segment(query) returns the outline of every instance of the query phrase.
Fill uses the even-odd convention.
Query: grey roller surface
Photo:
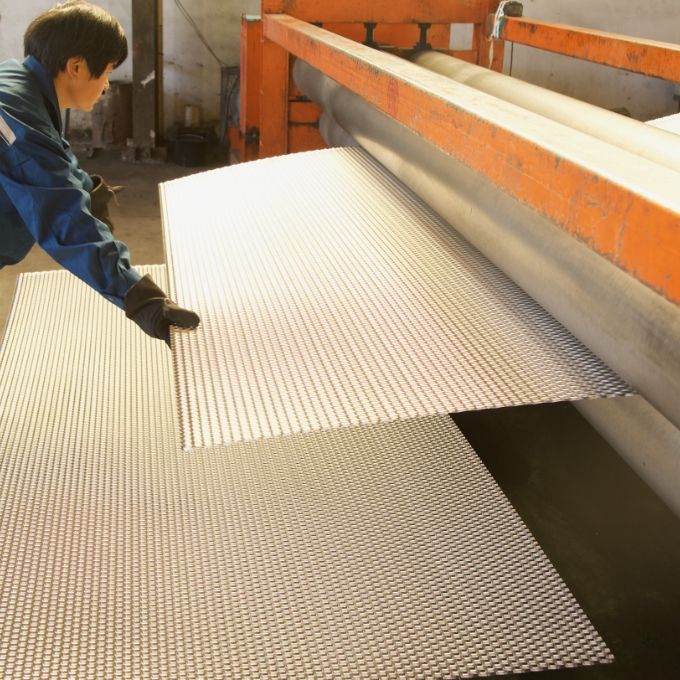
[[[160,185],[171,292],[182,305],[197,310],[203,321],[195,334],[180,334],[174,356],[183,444],[189,449],[292,433],[466,410],[627,394],[631,391],[625,383],[403,185],[361,149],[332,149],[269,159],[203,173]]]
[[[296,82],[302,91],[327,112],[373,156],[451,224],[459,234],[479,250],[633,387],[676,426],[680,427],[680,319],[677,306],[616,266],[542,216],[500,190],[490,181],[436,148],[431,144],[304,62],[296,60],[293,71]],[[629,158],[640,173],[640,164]]]
[[[637,395],[632,397],[622,399],[590,400],[574,403],[577,409],[648,484],[665,503],[680,517],[680,430],[665,418],[644,399]]]
[[[120,312],[65,271],[21,275],[0,357],[0,678],[9,680],[254,679],[454,678],[592,664],[612,660],[609,651],[491,477],[450,419],[442,416],[286,437],[187,454],[179,448],[170,355],[163,343],[147,338]],[[158,267],[147,269],[162,286],[164,271]]]

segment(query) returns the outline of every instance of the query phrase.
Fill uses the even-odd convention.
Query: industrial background
[[[111,77],[111,89],[92,113],[66,112],[68,138],[86,170],[124,188],[111,210],[117,237],[129,245],[134,266],[166,265],[170,291],[210,320],[195,334],[176,334],[172,351],[146,344],[56,273],[57,266],[37,246],[21,264],[0,270],[0,496],[4,529],[0,557],[0,680],[47,678],[390,678],[491,677],[673,680],[680,677],[680,20],[679,0],[585,0],[500,2],[489,0],[338,2],[296,0],[99,0],[126,28],[131,54]],[[498,307],[523,310],[550,342],[539,350],[532,332],[517,331],[516,320],[475,340],[476,293],[438,271],[426,288],[436,301],[461,298],[459,324],[472,333],[465,350],[492,376],[477,383],[470,407],[434,403],[429,384],[398,385],[387,412],[411,389],[425,404],[399,414],[451,418],[471,447],[456,440],[498,484],[476,499],[478,478],[448,484],[446,463],[428,477],[428,447],[414,434],[382,429],[378,405],[337,388],[359,415],[339,428],[314,390],[325,377],[312,374],[288,326],[277,328],[289,351],[277,353],[255,342],[277,324],[257,304],[280,293],[238,248],[270,221],[280,227],[284,254],[289,232],[309,245],[332,238],[337,216],[323,213],[325,200],[361,195],[361,179],[342,185],[352,163],[384,174],[432,222],[452,229],[481,259],[479,285],[499,275]],[[0,60],[22,57],[22,31],[51,1],[0,2]],[[262,370],[229,369],[230,356],[243,363],[292,362],[300,377],[272,388]],[[475,545],[469,550],[450,546],[448,502],[470,493],[456,506]],[[382,183],[365,191],[367,223],[393,223],[396,210],[379,212]],[[379,516],[395,511],[405,526],[388,524],[383,541],[361,504],[374,493]],[[501,527],[503,494],[521,520],[517,543],[504,544]],[[587,354],[573,384],[554,368],[552,353],[573,356]],[[307,244],[290,270],[304,282],[323,255]],[[326,365],[333,385],[363,338],[341,329],[355,344]],[[53,341],[55,349],[32,366],[22,349]],[[295,385],[262,416],[253,401]],[[537,371],[531,397],[523,395],[523,359]],[[73,334],[54,330],[61,314],[78,317]],[[143,394],[137,412],[109,395]],[[440,574],[435,595],[413,573]],[[556,319],[568,339],[541,327],[542,315]],[[502,347],[506,327],[520,336],[519,350]],[[290,426],[297,396],[309,421]],[[220,401],[230,388],[244,403],[240,411]],[[404,585],[383,589],[383,570],[399,584],[404,554]],[[399,461],[393,478],[372,456]],[[447,436],[443,422],[430,442],[434,453]],[[497,531],[489,541],[474,532],[488,521]],[[554,567],[566,589],[549,591]],[[326,178],[322,157],[343,170]],[[304,308],[305,288],[285,304]],[[414,374],[431,358],[414,352]],[[516,79],[497,82],[485,77],[495,70]],[[326,610],[328,594],[349,600]],[[301,507],[309,512],[308,525],[295,525]],[[383,334],[404,338],[411,324]],[[419,557],[409,540],[433,550]],[[511,626],[533,616],[528,632]],[[494,612],[487,618],[473,610],[480,603]],[[326,549],[338,565],[326,573]],[[62,388],[79,406],[56,397]],[[546,571],[531,573],[546,555]],[[345,525],[357,532],[343,543]],[[512,360],[493,364],[505,350]],[[243,328],[229,325],[241,313]]]
[[[220,103],[220,62],[226,66],[239,65],[239,40],[241,14],[259,14],[259,3],[255,0],[236,2],[187,1],[181,3],[196,23],[214,54],[201,41],[175,0],[165,0],[157,5],[162,18],[164,119],[166,128],[184,121],[184,106],[189,105],[199,106],[206,120],[217,121]],[[540,60],[530,48],[517,45],[514,51],[512,75],[609,109],[625,108],[638,120],[647,120],[675,112],[677,108],[677,86],[672,83],[548,53],[541,53]],[[524,13],[533,18],[670,42],[677,40],[678,6],[673,0],[650,0],[641,12],[641,5],[631,2],[573,0],[567,3],[556,3],[549,0],[527,0]],[[0,59],[15,58],[22,53],[22,29],[34,16],[54,3],[35,0],[20,3],[4,2],[0,5]],[[132,40],[132,3],[128,0],[103,0],[100,4],[119,19]],[[459,28],[452,33],[453,46],[465,48],[471,40],[470,28]],[[128,59],[114,74],[112,81],[132,82],[132,59]],[[157,3],[139,3],[148,8]]]

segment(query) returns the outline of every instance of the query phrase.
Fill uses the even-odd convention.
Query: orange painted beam
[[[453,50],[451,51],[446,51],[446,53],[453,57],[457,58],[466,62],[475,64],[477,60],[478,56],[477,52],[473,50]]]
[[[259,17],[244,15],[241,20],[240,43],[240,119],[239,123],[241,134],[246,135],[259,130],[260,102],[262,22]]]
[[[265,37],[262,42],[262,69],[260,99],[260,157],[266,157],[286,154],[288,150],[288,94],[289,72],[289,54],[285,49]]]
[[[680,194],[677,188],[677,174],[617,148],[386,53],[382,53],[293,18],[280,15],[264,15],[263,22],[265,35],[380,109],[508,192],[674,303],[680,304]]]
[[[306,101],[291,101],[289,104],[289,111],[288,118],[289,126],[292,124],[302,124],[313,125],[318,122],[320,115],[320,110],[319,106],[312,102]]]
[[[502,23],[501,36],[505,40],[626,70],[672,81],[680,82],[680,45],[624,36],[605,32],[520,18],[506,17]]]
[[[406,3],[392,0],[330,0],[324,2],[320,0],[262,0],[261,7],[262,13],[287,14],[308,22],[361,23],[365,22],[386,23],[411,23],[426,22],[434,24],[465,23],[477,23],[486,20],[486,0],[411,0]]]
[[[288,128],[288,144],[292,154],[293,153],[322,149],[323,148],[328,148],[317,127],[303,126],[293,126]]]

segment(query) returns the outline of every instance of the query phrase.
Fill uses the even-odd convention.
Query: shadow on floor
[[[561,403],[456,414],[453,418],[530,529],[616,657],[616,662],[607,666],[509,676],[531,679],[636,680],[676,680],[680,678],[680,521],[570,404]]]

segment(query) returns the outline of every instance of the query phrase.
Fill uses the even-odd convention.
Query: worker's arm
[[[128,249],[124,243],[113,238],[108,227],[90,213],[90,178],[54,139],[38,130],[26,127],[4,114],[3,121],[11,133],[8,139],[0,139],[0,184],[15,207],[31,235],[51,257],[119,307],[123,308],[125,294],[142,276],[131,267]]]
[[[106,183],[100,175],[91,175],[90,177],[93,183],[93,187],[90,191],[90,211],[93,216],[100,221],[106,224],[112,234],[114,233],[114,226],[109,213],[109,204],[111,200],[115,200],[115,196],[116,192],[122,190],[123,187],[112,187]]]
[[[0,184],[18,212],[32,236],[53,259],[118,306],[149,335],[168,341],[170,324],[193,329],[200,322],[197,315],[176,305],[147,277],[143,277],[131,266],[127,245],[114,239],[108,227],[90,213],[92,179],[80,169],[74,156],[49,136],[35,129],[25,127],[0,111],[0,121],[5,134],[0,134]]]

